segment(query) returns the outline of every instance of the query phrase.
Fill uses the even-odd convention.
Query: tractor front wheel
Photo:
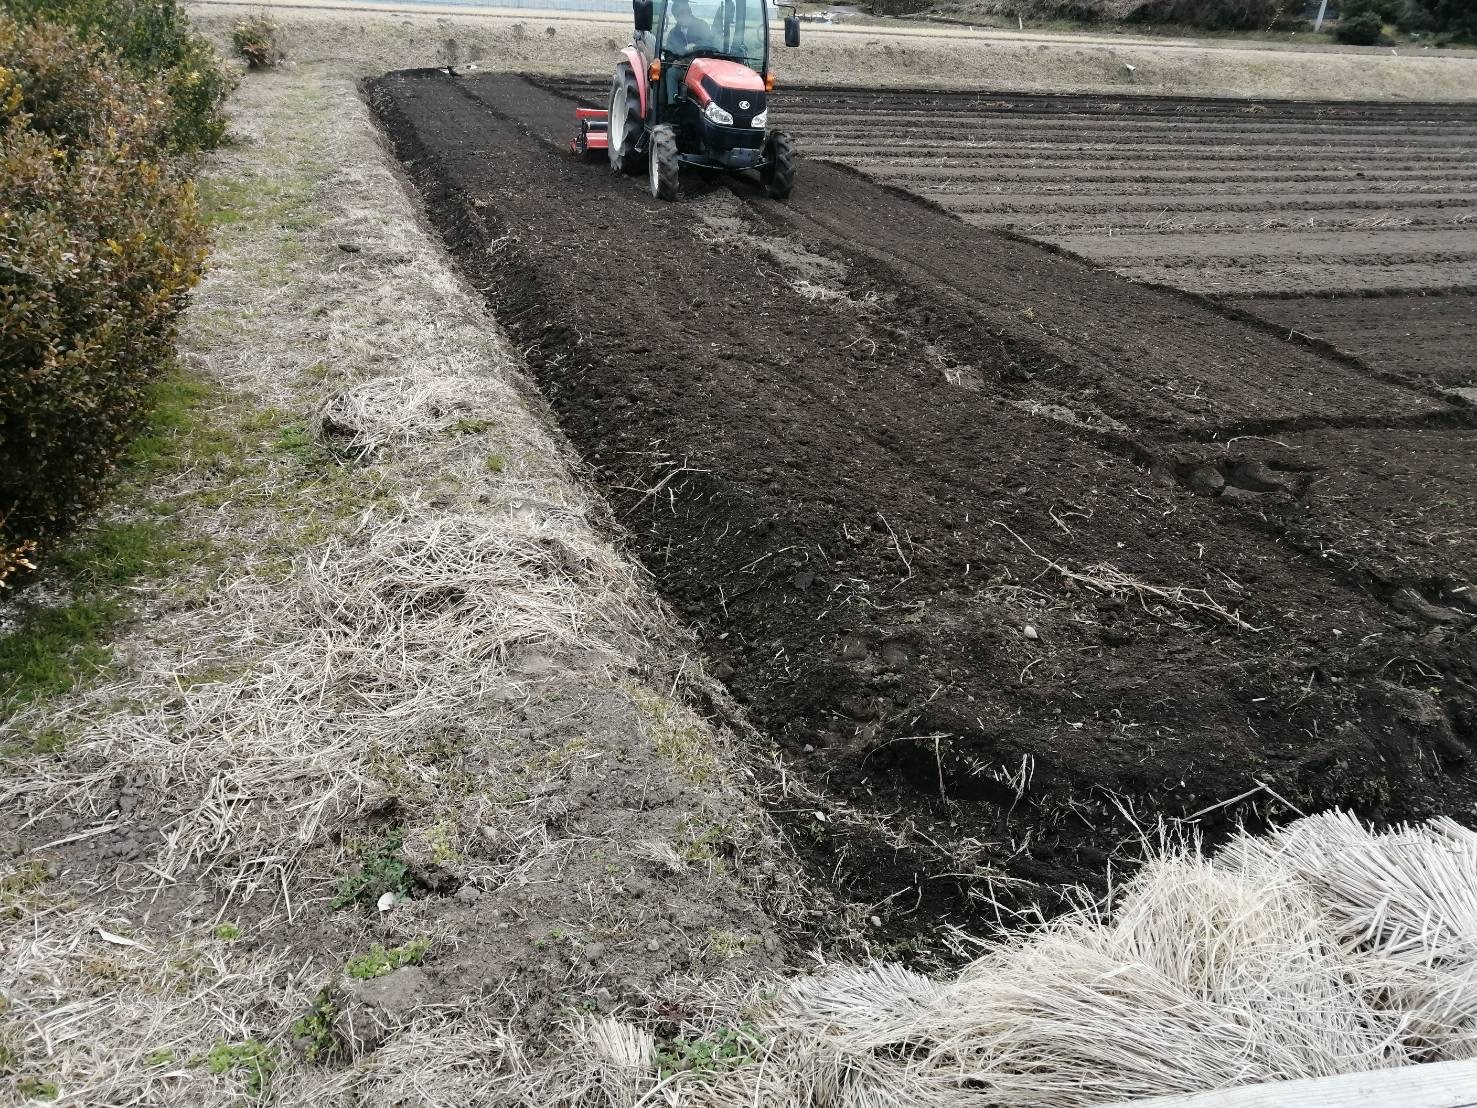
[[[796,157],[793,142],[787,133],[782,131],[771,131],[766,135],[763,146],[764,164],[760,171],[760,179],[766,195],[775,199],[783,199],[789,196],[793,188],[796,169]]]
[[[649,136],[649,186],[652,196],[661,200],[675,200],[678,190],[679,162],[674,129],[668,125],[659,125],[651,129]]]
[[[607,130],[608,156],[612,171],[619,173],[634,174],[640,170],[640,161],[637,150],[644,126],[640,105],[640,96],[635,75],[628,64],[620,64],[615,71],[609,102]]]

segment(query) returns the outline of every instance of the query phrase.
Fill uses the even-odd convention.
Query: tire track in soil
[[[1062,881],[1099,880],[1106,851],[1132,830],[1122,814],[1192,813],[1263,780],[1309,807],[1342,802],[1378,818],[1462,810],[1477,797],[1468,751],[1477,710],[1471,640],[1428,627],[1269,533],[1263,521],[1187,494],[1162,462],[1229,419],[1417,419],[1440,408],[1418,392],[1385,384],[1156,290],[1135,288],[1063,257],[977,230],[842,171],[811,163],[794,205],[756,203],[743,186],[692,178],[688,204],[658,205],[639,186],[566,154],[569,102],[511,77],[455,81],[432,71],[370,81],[367,92],[453,254],[522,346],[542,390],[630,533],[630,544],[755,722],[774,738],[790,770],[827,792],[837,808],[828,822],[779,809],[795,840],[818,866],[886,918],[888,935],[926,934],[944,919],[986,925],[995,906],[1045,898]],[[811,296],[785,261],[810,251],[847,267],[824,296]],[[1041,559],[1101,581],[1112,571],[1189,591],[1169,601],[1065,577]],[[1109,433],[1024,415],[1021,404],[1106,413],[1128,429]],[[1259,633],[1184,600],[1223,601]],[[712,210],[739,232],[715,234]],[[1023,885],[1002,893],[1001,870]]]

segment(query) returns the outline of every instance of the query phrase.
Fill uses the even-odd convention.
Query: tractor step
[[[588,157],[599,151],[605,151],[608,147],[608,112],[602,109],[576,108],[576,117],[580,130],[571,143],[571,151],[578,155]]]

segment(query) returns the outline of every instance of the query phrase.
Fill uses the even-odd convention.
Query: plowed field
[[[1477,418],[1422,375],[1380,370],[1319,340],[1114,273],[980,224],[981,207],[962,219],[847,169],[810,159],[790,204],[768,203],[745,181],[684,177],[685,203],[659,205],[635,182],[568,154],[571,102],[561,92],[502,75],[463,79],[423,70],[374,81],[367,92],[450,248],[519,345],[565,431],[587,461],[657,587],[688,620],[706,657],[778,751],[786,776],[824,794],[824,809],[777,791],[776,810],[810,854],[898,933],[947,919],[981,921],[1101,872],[1106,854],[1158,817],[1206,814],[1206,825],[1340,803],[1380,819],[1475,809]],[[1144,158],[1090,182],[1106,205],[1192,181],[1198,196],[1228,188],[1227,169],[1178,154],[1161,170]],[[974,162],[973,198],[1010,195],[1017,206],[1071,187],[1018,152],[1019,171]],[[786,100],[787,119],[812,154],[849,142],[844,105],[813,91]],[[1052,154],[1061,141],[1031,136],[1081,113],[1007,97],[996,114]],[[1476,256],[1463,230],[1446,253],[1416,246],[1399,256],[1464,280]],[[1468,196],[1458,157],[1429,136],[1443,194]],[[935,128],[941,101],[888,96],[888,111]],[[1396,137],[1414,130],[1394,107],[1368,124]],[[1248,169],[1234,184],[1272,188],[1282,170]],[[1168,106],[1152,121],[1177,140],[1186,114]],[[900,119],[868,121],[857,100],[852,124],[910,133]],[[1196,108],[1207,134],[1230,125],[1224,109]],[[1316,135],[1324,120],[1311,108],[1285,125]],[[1431,181],[1391,166],[1417,197]],[[1306,192],[1336,180],[1310,167]],[[948,157],[923,140],[916,157]]]
[[[926,198],[971,224],[1029,237],[1140,281],[1223,298],[1250,298],[1241,307],[1300,334],[1322,339],[1378,368],[1466,386],[1477,381],[1473,346],[1477,304],[1470,295],[1446,295],[1436,306],[1425,300],[1432,292],[1477,292],[1477,105],[1250,102],[1202,99],[799,89],[785,94],[777,110],[808,156],[837,161]],[[561,86],[595,104],[604,96],[604,84],[592,81]],[[1400,324],[1419,316],[1417,330]]]

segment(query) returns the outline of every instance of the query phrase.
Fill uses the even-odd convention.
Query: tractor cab
[[[768,97],[774,86],[770,65],[769,0],[633,0],[635,33],[615,71],[607,112],[584,108],[576,112],[582,129],[572,145],[577,153],[589,154],[604,150],[614,170],[631,174],[647,168],[652,195],[665,199],[675,198],[680,164],[734,171],[757,171],[768,196],[787,197],[794,183],[794,150],[787,134],[768,129]],[[799,22],[792,12],[783,25],[786,46],[799,45]]]

